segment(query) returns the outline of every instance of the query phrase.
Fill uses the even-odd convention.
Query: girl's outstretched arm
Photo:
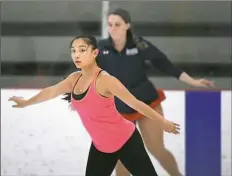
[[[21,108],[46,101],[47,101],[56,97],[62,94],[66,93],[71,92],[73,87],[73,83],[75,79],[79,74],[79,72],[75,72],[71,74],[67,77],[67,78],[56,84],[56,85],[45,88],[36,95],[27,100],[23,99],[24,98],[14,96],[9,98],[9,101],[12,101],[16,103],[16,104],[11,107]]]

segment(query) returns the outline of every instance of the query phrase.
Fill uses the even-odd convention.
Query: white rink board
[[[89,136],[84,129],[76,112],[70,111],[67,103],[59,98],[40,104],[22,109],[15,109],[11,107],[11,103],[8,102],[8,98],[13,95],[17,95],[27,98],[38,92],[40,90],[15,90],[1,90],[1,176],[11,175],[24,176],[22,175],[53,176],[57,175],[76,176],[83,176],[85,172],[85,168],[87,159],[89,146],[91,141]],[[177,160],[179,166],[182,173],[184,173],[185,167],[185,112],[184,108],[185,104],[185,95],[184,91],[165,91],[167,98],[162,104],[163,106],[165,117],[181,124],[181,133],[178,137],[170,134],[165,134],[165,146],[173,153]],[[231,104],[227,103],[231,100],[231,92],[226,92],[222,94],[222,102],[222,175],[231,174],[231,169],[229,165],[231,162],[231,153],[229,153],[231,148],[231,136],[225,134],[229,129],[231,135]],[[159,175],[164,176],[168,175],[154,158],[151,157],[155,167]]]

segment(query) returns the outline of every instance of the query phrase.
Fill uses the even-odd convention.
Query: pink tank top
[[[94,145],[99,151],[107,153],[111,153],[116,151],[120,149],[127,141],[133,133],[135,129],[135,125],[131,122],[123,118],[123,117],[117,110],[114,102],[114,98],[108,98],[104,97],[97,93],[95,85],[96,85],[96,79],[100,72],[99,70],[95,76],[89,87],[88,91],[84,97],[80,100],[75,100],[72,95],[71,102],[73,107],[78,113],[81,119],[84,126],[91,137]]]

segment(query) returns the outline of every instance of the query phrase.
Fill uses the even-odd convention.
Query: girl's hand
[[[180,126],[180,125],[170,121],[166,120],[164,120],[163,127],[164,131],[169,132],[167,133],[179,134]]]
[[[27,106],[27,100],[26,100],[21,97],[18,97],[14,96],[10,98],[9,97],[9,101],[12,101],[16,103],[15,105],[12,105],[12,107],[17,108],[23,108]]]

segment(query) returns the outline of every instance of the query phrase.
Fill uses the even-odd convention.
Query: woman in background
[[[161,51],[149,42],[141,37],[137,37],[132,33],[131,26],[131,18],[128,12],[123,9],[117,9],[109,13],[108,18],[108,28],[109,38],[101,40],[99,43],[100,55],[98,63],[100,67],[121,81],[128,90],[137,98],[147,104],[158,112],[163,115],[161,103],[165,98],[164,92],[161,90],[157,90],[149,80],[145,72],[145,61],[150,61],[156,69],[157,68],[167,74],[175,77],[181,81],[196,87],[204,87],[213,86],[213,82],[203,79],[194,79],[185,72],[175,67]],[[141,114],[132,109],[119,99],[116,98],[115,102],[118,110],[126,119],[136,122],[137,121],[145,144],[150,153],[156,158],[164,169],[172,176],[178,176],[182,175],[179,170],[175,159],[172,153],[167,150],[164,145],[164,140],[163,131],[156,122],[150,121]],[[120,161],[119,161],[116,167],[116,176],[129,176],[129,172],[124,167]]]

